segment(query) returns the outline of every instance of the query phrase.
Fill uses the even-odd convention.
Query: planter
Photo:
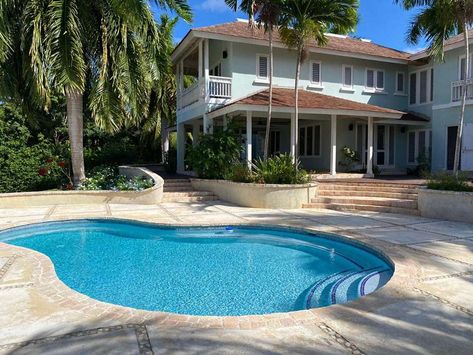
[[[145,176],[152,179],[156,185],[143,191],[80,191],[76,190],[72,191],[42,191],[34,192],[6,193],[0,194],[0,208],[11,207],[19,207],[56,205],[60,204],[64,205],[77,204],[98,204],[103,203],[126,204],[157,204],[162,201],[164,181],[160,176],[144,168],[123,166],[119,168],[120,174],[124,175],[130,178],[138,176]]]
[[[317,186],[316,184],[286,185],[269,185],[249,183],[239,183],[223,180],[192,179],[191,182],[193,187],[198,190],[210,191],[217,195],[222,200],[246,207],[274,209],[294,209],[301,208],[303,204],[309,203],[311,199],[315,197]]]
[[[424,189],[420,189],[418,195],[418,207],[422,216],[429,218],[436,218],[462,222],[473,223],[473,192],[461,192],[447,191]]]

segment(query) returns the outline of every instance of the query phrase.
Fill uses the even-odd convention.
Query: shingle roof
[[[370,112],[374,113],[397,114],[401,115],[404,114],[403,112],[368,104],[361,103],[336,97],[308,91],[300,89],[299,94],[299,108],[304,109],[336,110]],[[273,107],[294,107],[294,90],[286,88],[273,88]],[[265,90],[231,103],[226,106],[233,105],[267,105],[269,98],[269,90]]]
[[[338,36],[328,35],[329,40],[327,45],[323,47],[324,49],[342,52],[360,54],[380,57],[399,60],[408,60],[410,54],[386,47],[370,42],[343,36]],[[247,22],[239,21],[227,23],[205,27],[196,28],[192,31],[212,33],[249,39],[262,40],[267,40],[267,35],[262,28],[250,29]],[[281,43],[279,35],[276,30],[274,34],[274,41]],[[314,41],[311,46],[313,48],[318,48]]]

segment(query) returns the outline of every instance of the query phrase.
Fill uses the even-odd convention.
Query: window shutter
[[[374,71],[372,70],[367,70],[367,82],[366,86],[369,88],[374,88]]]
[[[268,78],[268,57],[264,56],[259,56],[259,60],[258,77],[263,78]]]
[[[319,84],[321,83],[320,70],[320,63],[314,62],[312,64],[312,82],[315,83]]]
[[[384,72],[382,71],[378,71],[377,74],[377,79],[376,88],[380,89],[384,89]]]

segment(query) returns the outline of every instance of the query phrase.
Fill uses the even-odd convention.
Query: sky
[[[360,0],[360,21],[355,35],[359,37],[369,39],[376,43],[389,47],[409,52],[415,52],[426,47],[426,43],[422,42],[416,45],[409,45],[406,41],[406,33],[414,13],[403,10],[400,5],[395,5],[392,0]],[[180,20],[175,29],[174,38],[175,42],[179,42],[191,28],[212,25],[236,20],[236,18],[246,18],[244,14],[231,11],[225,4],[224,0],[188,0],[193,10],[194,18],[192,23],[188,24]]]

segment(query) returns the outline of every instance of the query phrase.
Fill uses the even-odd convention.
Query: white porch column
[[[223,128],[225,131],[228,127],[228,119],[227,115],[224,115],[223,118]]]
[[[295,114],[293,113],[291,114],[290,125],[290,153],[293,159],[293,162],[295,162],[296,156],[296,146],[297,134],[296,129]]]
[[[208,102],[210,98],[209,87],[209,81],[210,83],[209,74],[209,65],[210,67],[209,60],[209,40],[205,38],[204,43],[204,86],[205,84],[204,93],[205,102]]]
[[[209,118],[207,113],[204,113],[203,116],[203,128],[204,134],[213,134],[213,119]]]
[[[195,146],[198,144],[200,133],[200,120],[197,120],[193,122],[193,129],[192,133],[193,139],[193,146]]]
[[[202,39],[199,43],[198,48],[198,81],[200,82],[203,78],[204,77],[203,70],[203,42]]]
[[[337,116],[332,114],[331,119],[331,145],[330,166],[330,173],[332,176],[336,176],[337,158]]]
[[[250,167],[251,167],[252,157],[252,113],[251,111],[247,111],[246,122],[246,150],[247,162]]]
[[[184,63],[182,59],[179,63],[179,91],[181,91],[181,93],[184,89]]]
[[[183,123],[177,125],[177,172],[180,173],[184,173],[185,171],[185,161],[184,163],[185,156],[186,142],[185,131],[185,127]]]
[[[367,169],[366,174],[371,177],[373,176],[373,157],[374,153],[373,144],[373,119],[372,117],[368,117],[368,121],[367,134],[368,134],[367,141],[368,148],[367,155]]]

